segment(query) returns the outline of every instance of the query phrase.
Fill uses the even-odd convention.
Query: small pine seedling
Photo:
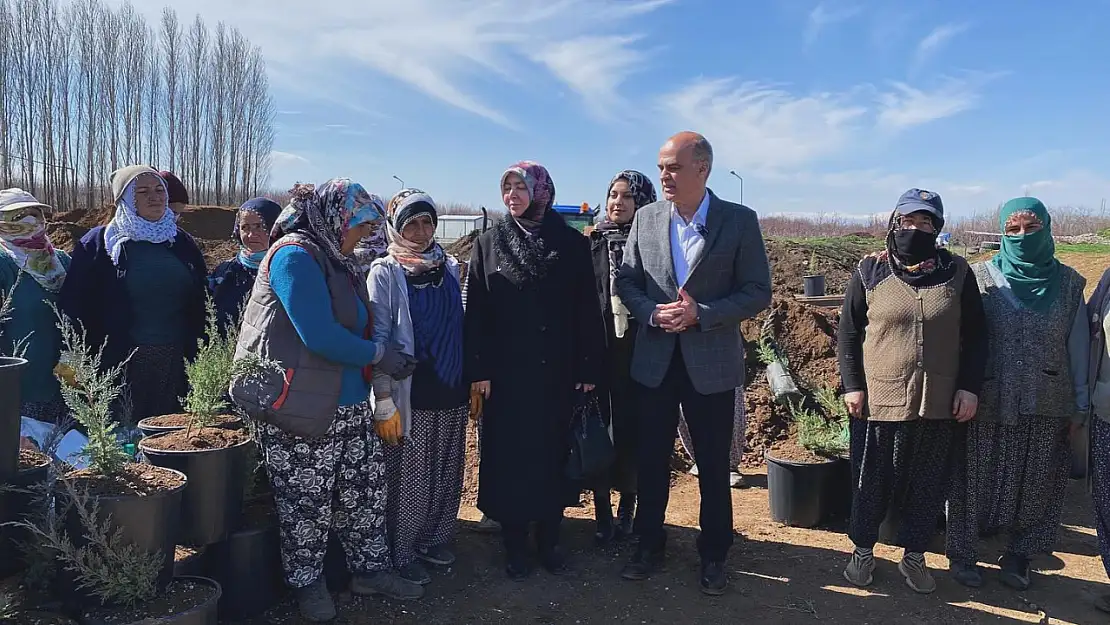
[[[87,342],[85,332],[77,330],[67,316],[54,307],[62,342],[62,347],[60,360],[73,375],[72,381],[58,375],[63,399],[78,423],[85,428],[88,442],[82,454],[88,461],[90,468],[100,475],[108,477],[117,475],[124,466],[132,461],[117,436],[118,422],[113,416],[113,407],[121,393],[124,369],[131,356],[113,367],[101,370],[103,347],[94,352]]]

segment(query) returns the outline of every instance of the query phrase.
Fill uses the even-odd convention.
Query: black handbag
[[[592,392],[577,392],[571,427],[570,453],[565,470],[566,477],[572,480],[580,481],[599,475],[610,468],[616,457],[609,429],[603,419],[596,394]]]

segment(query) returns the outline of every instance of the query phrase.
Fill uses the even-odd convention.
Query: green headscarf
[[[1016,297],[1028,308],[1041,313],[1047,312],[1055,302],[1060,288],[1060,263],[1055,257],[1055,246],[1051,231],[1051,218],[1046,207],[1040,200],[1030,197],[1021,197],[1005,202],[1000,213],[1000,228],[1002,232],[1001,251],[993,258],[993,262],[1007,279]],[[1012,214],[1030,211],[1044,224],[1041,230],[1023,235],[1011,236],[1005,234],[1006,224]]]

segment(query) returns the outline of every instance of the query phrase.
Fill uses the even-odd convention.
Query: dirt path
[[[750,475],[752,487],[734,492],[735,525],[740,534],[730,562],[732,585],[726,597],[706,598],[698,592],[696,548],[697,480],[680,474],[672,491],[668,522],[672,525],[667,570],[643,584],[626,582],[617,577],[630,546],[597,551],[593,546],[589,507],[569,510],[564,542],[572,558],[573,573],[557,578],[540,571],[523,583],[508,582],[502,571],[502,553],[498,537],[468,531],[480,513],[467,505],[460,515],[466,520],[457,545],[459,564],[435,571],[426,599],[408,604],[343,596],[338,623],[454,624],[459,623],[762,623],[1043,623],[1083,625],[1110,621],[1090,606],[1095,595],[1110,591],[1097,552],[1089,501],[1080,482],[1072,482],[1068,495],[1068,511],[1056,554],[1036,560],[1033,589],[1023,594],[1010,591],[989,576],[985,588],[970,592],[938,572],[938,591],[932,596],[918,596],[905,586],[896,569],[897,551],[881,546],[875,551],[880,560],[874,586],[866,591],[850,588],[840,575],[850,546],[842,525],[816,530],[787,528],[769,521],[764,473]],[[300,623],[293,607],[287,603],[256,623]],[[948,566],[944,556],[931,553],[928,560],[935,569]]]

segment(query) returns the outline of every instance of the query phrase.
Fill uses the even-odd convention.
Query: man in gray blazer
[[[666,538],[664,520],[669,494],[669,470],[681,404],[689,428],[698,460],[701,503],[698,548],[701,559],[701,590],[710,595],[723,594],[728,582],[725,561],[733,540],[729,455],[732,440],[734,392],[744,383],[744,352],[738,323],[759,313],[771,303],[771,280],[765,248],[756,214],[751,209],[719,199],[706,186],[713,159],[710,143],[701,135],[687,131],[673,136],[660,150],[658,163],[664,200],[641,208],[634,219],[617,282],[618,293],[633,317],[641,320],[630,371],[641,401],[639,439],[639,506],[634,523],[640,539],[636,553],[621,574],[628,580],[646,580],[662,562]]]

